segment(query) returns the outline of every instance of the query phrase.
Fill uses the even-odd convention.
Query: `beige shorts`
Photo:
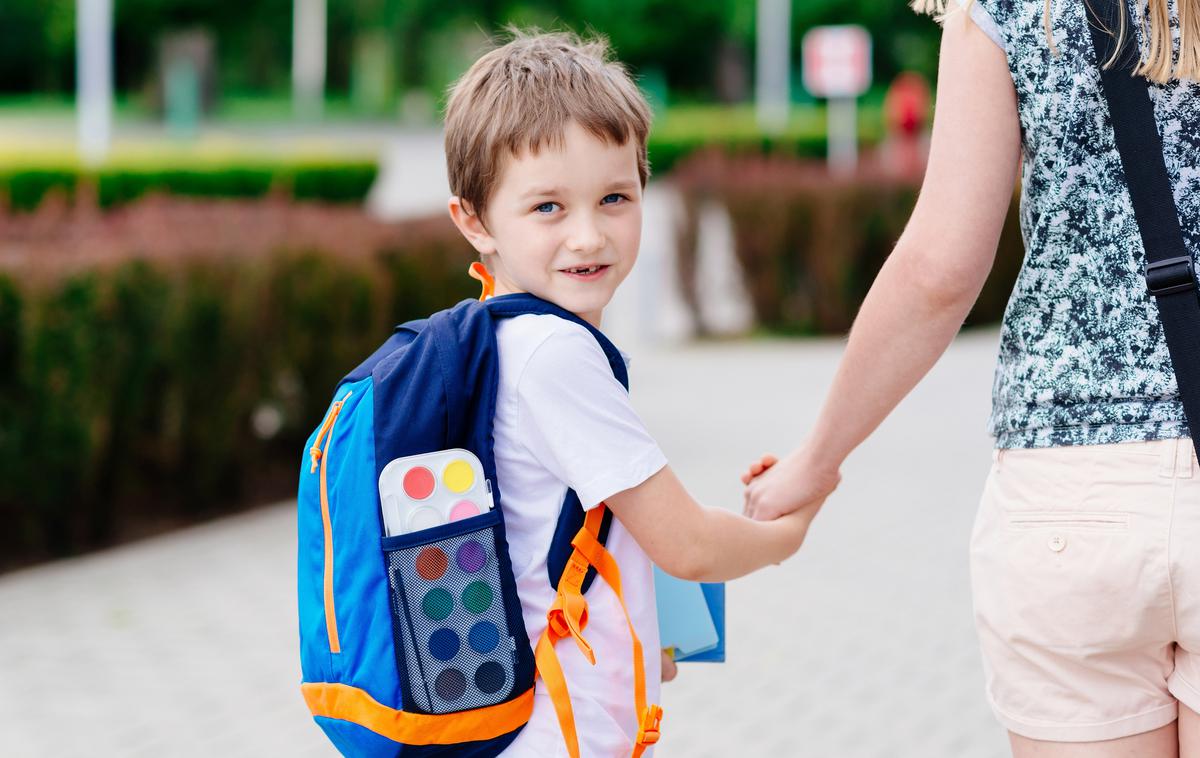
[[[1179,701],[1200,712],[1200,475],[1190,439],[1094,446],[998,451],[983,494],[971,542],[971,569],[976,622],[981,642],[988,698],[1001,723],[1013,732],[1033,739],[1078,742],[1113,739],[1159,728],[1176,719]]]

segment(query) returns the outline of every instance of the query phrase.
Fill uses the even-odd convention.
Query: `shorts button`
[[[1060,552],[1066,547],[1066,539],[1060,535],[1055,535],[1048,541],[1048,547],[1055,552]]]

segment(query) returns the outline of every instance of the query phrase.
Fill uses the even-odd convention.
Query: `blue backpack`
[[[526,314],[552,314],[585,326],[596,338],[621,384],[629,387],[623,357],[603,334],[576,316],[531,295],[520,294],[470,301],[399,327],[379,349],[340,382],[324,420],[309,440],[301,471],[298,499],[298,579],[302,693],[315,719],[341,753],[348,756],[468,756],[482,758],[498,755],[513,741],[532,713],[535,676],[543,676],[572,758],[578,758],[578,743],[567,687],[554,650],[555,643],[569,637],[595,662],[583,633],[587,620],[586,590],[598,574],[621,596],[619,568],[603,546],[612,517],[603,505],[584,513],[574,492],[568,490],[548,557],[548,580],[558,593],[544,634],[533,650],[528,641],[506,543],[502,491],[496,476],[492,434],[498,379],[495,320]],[[469,450],[478,459],[495,507],[479,515],[396,536],[384,536],[379,478],[387,463],[408,456],[455,449]],[[639,718],[636,757],[657,740],[661,708],[646,703],[641,645],[630,623],[636,684],[634,697]]]

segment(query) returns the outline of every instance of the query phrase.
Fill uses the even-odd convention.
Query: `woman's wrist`
[[[797,450],[797,455],[804,464],[806,469],[816,474],[834,478],[839,477],[840,468],[844,461],[846,454],[840,451],[838,446],[829,442],[822,442],[816,435],[803,442]]]

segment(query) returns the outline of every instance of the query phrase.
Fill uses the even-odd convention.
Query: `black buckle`
[[[1195,291],[1198,286],[1195,273],[1190,256],[1181,256],[1147,264],[1145,271],[1145,277],[1150,295],[1161,296],[1190,290]]]

